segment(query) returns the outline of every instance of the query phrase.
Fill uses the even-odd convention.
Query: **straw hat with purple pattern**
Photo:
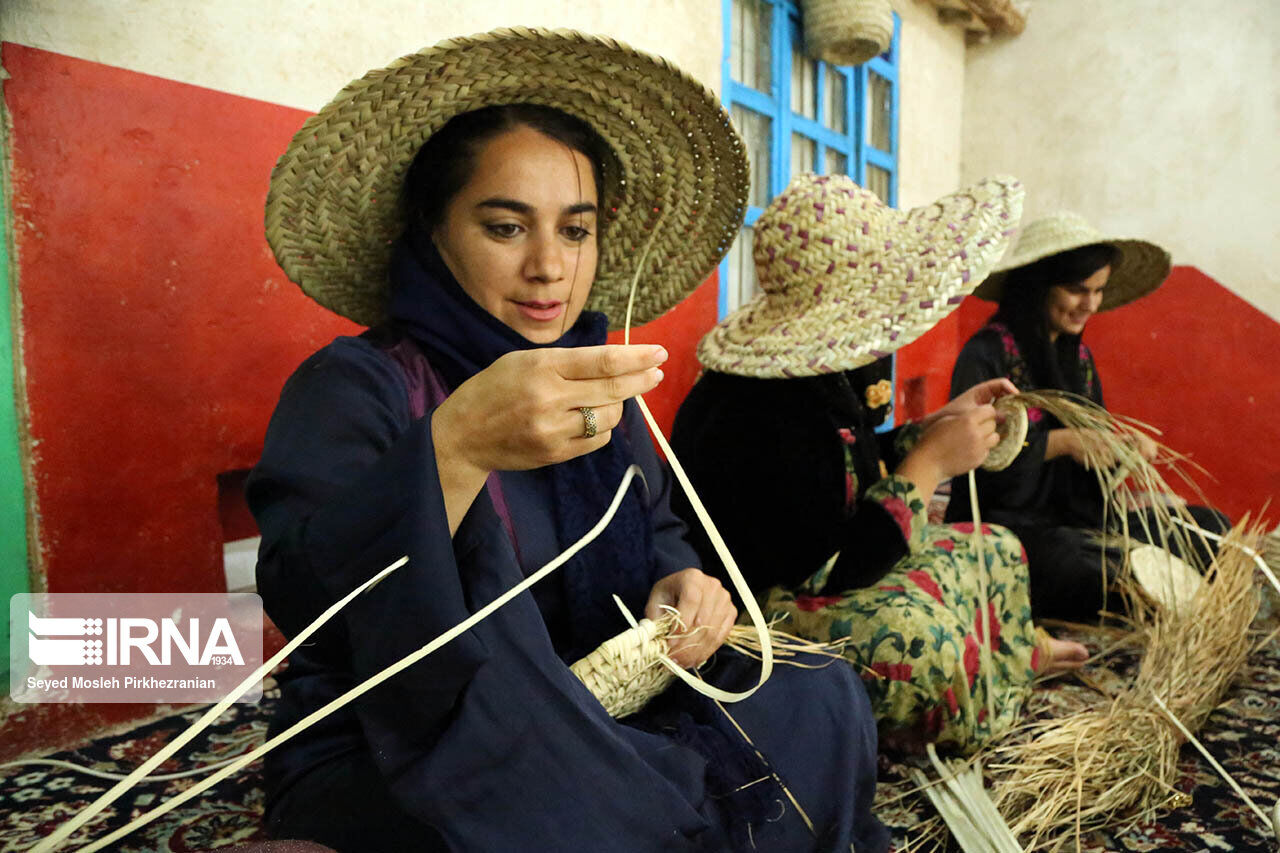
[[[800,377],[850,370],[875,361],[914,340],[952,312],[1003,256],[1020,218],[1024,193],[1021,183],[1008,176],[989,178],[926,206],[904,212],[891,208],[845,175],[800,174],[765,210],[754,225],[754,259],[762,293],[718,324],[700,343],[697,356],[706,368],[732,374],[764,378]]]

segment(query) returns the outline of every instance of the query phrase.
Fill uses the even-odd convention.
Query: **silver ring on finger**
[[[598,431],[598,427],[596,414],[593,408],[584,406],[579,408],[580,413],[582,414],[584,426],[583,431],[583,438],[589,439],[595,437]]]

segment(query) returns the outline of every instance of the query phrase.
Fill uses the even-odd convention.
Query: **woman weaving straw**
[[[1052,389],[1076,394],[1102,406],[1103,398],[1098,369],[1082,337],[1091,315],[1127,304],[1158,288],[1170,272],[1169,252],[1148,241],[1105,237],[1078,215],[1062,212],[1026,225],[1011,256],[973,292],[979,297],[1000,302],[994,317],[963,346],[952,374],[951,391],[954,396],[974,384],[1004,376],[1022,391]],[[1119,610],[1122,598],[1105,594],[1118,564],[1117,554],[1104,562],[1099,532],[1103,526],[1105,496],[1091,467],[1111,465],[1110,451],[1088,431],[1068,428],[1050,413],[1034,408],[1028,410],[1029,428],[1026,448],[1005,471],[977,473],[977,489],[982,516],[1011,528],[1022,541],[1028,554],[1033,615],[1081,621],[1096,619],[1101,609]],[[1126,522],[1131,537],[1162,544],[1203,569],[1212,557],[1207,543],[1197,536],[1161,534],[1158,514],[1149,509],[1130,512]],[[1206,507],[1187,506],[1191,521],[1217,535],[1231,527],[1224,515]],[[966,484],[955,482],[946,518],[956,520],[967,518],[971,508]],[[1156,444],[1137,431],[1131,436],[1146,461],[1156,459]]]
[[[782,669],[750,699],[730,707],[752,747],[712,702],[679,685],[624,721],[613,720],[566,666],[627,626],[610,596],[653,618],[674,607],[689,633],[671,652],[685,666],[699,665],[719,648],[737,614],[723,585],[703,573],[669,504],[670,482],[630,398],[659,384],[665,352],[659,346],[604,346],[607,325],[620,323],[637,260],[647,251],[635,306],[639,323],[664,313],[697,286],[722,257],[741,219],[747,176],[743,150],[714,94],[669,64],[610,41],[571,33],[516,30],[448,41],[365,75],[303,126],[273,173],[267,213],[269,240],[286,273],[320,304],[372,328],[358,337],[339,338],[304,362],[283,389],[247,493],[263,534],[257,580],[268,614],[287,635],[402,553],[410,562],[357,599],[290,660],[273,729],[280,730],[463,619],[565,549],[599,519],[630,463],[641,467],[648,487],[632,487],[606,531],[556,574],[425,659],[269,755],[268,829],[276,837],[315,840],[341,850],[844,850],[883,851],[888,834],[868,810],[874,791],[876,740],[865,691],[846,668]],[[702,674],[721,685],[754,678],[758,664],[723,650]]]
[[[1029,617],[1026,569],[1020,544],[1008,531],[985,527],[985,560],[979,560],[966,525],[928,525],[925,500],[941,481],[977,467],[997,441],[997,417],[991,402],[1015,389],[1005,378],[981,383],[923,421],[877,436],[890,397],[884,356],[922,334],[951,310],[999,258],[1020,215],[1023,190],[1013,178],[990,179],[907,214],[892,210],[846,176],[796,176],[754,225],[754,255],[762,293],[711,331],[701,342],[698,356],[707,369],[677,414],[672,443],[768,614],[786,617],[780,627],[816,640],[846,640],[845,655],[863,671],[884,743],[910,750],[932,741],[968,751],[1012,724],[1037,672],[1080,665],[1087,650],[1036,631]],[[989,649],[990,679],[978,672]],[[694,538],[711,567],[706,541]]]

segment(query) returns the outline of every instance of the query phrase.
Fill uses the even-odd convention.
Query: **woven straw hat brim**
[[[1076,215],[1065,213],[1031,222],[1024,228],[1014,249],[992,274],[975,289],[974,295],[985,300],[999,302],[1010,272],[1065,251],[1092,245],[1105,244],[1116,247],[1121,257],[1112,267],[1098,311],[1107,311],[1132,302],[1155,290],[1167,279],[1171,269],[1171,256],[1167,250],[1149,241],[1106,237]]]
[[[801,175],[765,211],[755,225],[754,257],[764,292],[726,318],[701,340],[697,354],[704,367],[731,374],[764,378],[811,376],[854,369],[884,357],[919,337],[952,312],[1006,251],[1022,212],[1023,185],[1011,177],[993,177],[920,208],[902,212],[887,207],[875,195],[844,176]]]
[[[604,164],[605,206],[600,222],[600,260],[588,308],[605,312],[616,329],[623,323],[629,288],[640,254],[650,245],[632,319],[637,325],[664,314],[702,283],[727,251],[744,217],[749,175],[744,147],[715,93],[672,65],[613,40],[574,32],[518,28],[447,40],[355,80],[303,126],[273,170],[266,206],[266,237],[285,274],[321,305],[366,326],[385,319],[390,249],[405,224],[400,194],[409,167],[421,144],[455,115],[491,105],[528,102],[557,108],[589,123],[611,148],[616,161]]]

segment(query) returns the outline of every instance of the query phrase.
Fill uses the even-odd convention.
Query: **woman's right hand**
[[[664,376],[658,366],[667,360],[666,349],[657,345],[603,345],[590,347],[517,350],[506,354],[459,386],[431,415],[436,458],[452,532],[456,528],[490,471],[532,469],[564,461],[603,447],[623,415],[623,401],[656,387]],[[597,428],[596,436],[585,438],[582,406],[594,409]]]
[[[1047,460],[1067,455],[1080,465],[1090,470],[1111,468],[1116,462],[1115,455],[1097,435],[1087,430],[1068,428],[1058,428],[1050,431],[1047,440],[1045,456]]]
[[[897,473],[910,479],[927,499],[942,481],[966,473],[981,464],[999,440],[997,429],[997,414],[993,405],[976,405],[960,414],[940,416],[928,426],[918,442],[899,466]]]

